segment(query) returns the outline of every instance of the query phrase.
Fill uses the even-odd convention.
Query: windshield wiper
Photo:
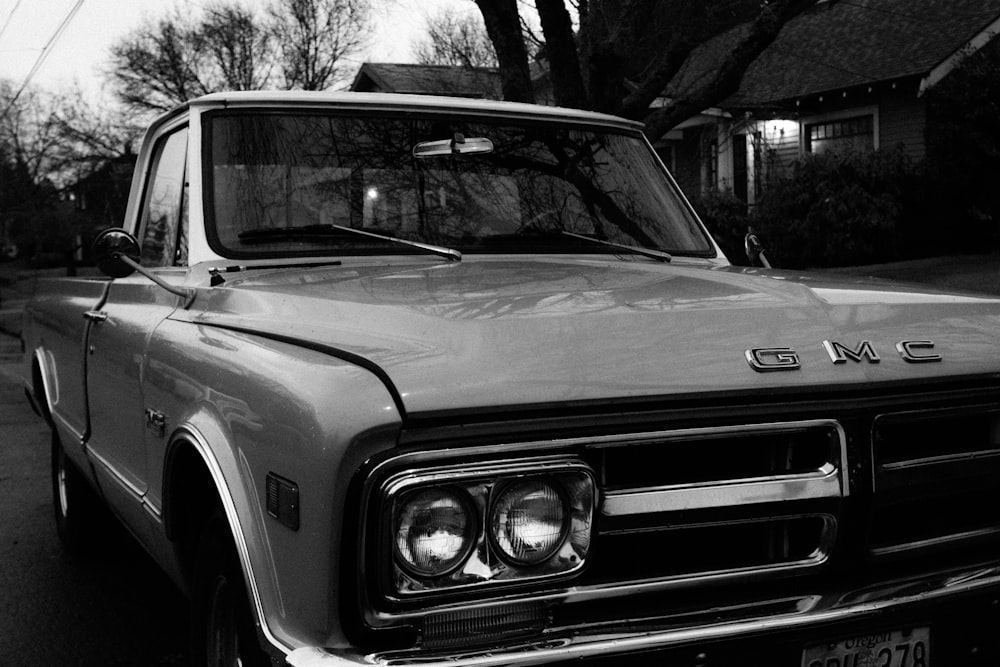
[[[560,230],[561,234],[574,238],[623,250],[638,254],[663,262],[670,262],[673,256],[664,251],[613,242],[563,230]]]
[[[463,255],[457,250],[440,246],[402,239],[400,238],[339,225],[330,225],[333,229],[392,242],[417,248],[443,257],[451,261],[461,261]]]
[[[461,261],[462,257],[460,252],[450,248],[417,242],[387,235],[339,225],[329,224],[265,228],[243,231],[238,236],[240,241],[247,244],[262,243],[283,239],[327,239],[343,232],[355,235],[368,237],[415,248],[443,257],[451,261]]]

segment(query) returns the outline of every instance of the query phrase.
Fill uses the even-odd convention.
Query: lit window
[[[874,149],[874,120],[872,115],[865,115],[826,122],[806,125],[807,147],[808,152],[819,154],[824,153],[842,153],[852,150],[869,151]]]

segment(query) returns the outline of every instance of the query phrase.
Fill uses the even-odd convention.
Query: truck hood
[[[380,368],[410,414],[458,410],[483,410],[573,402],[631,400],[712,392],[776,391],[1000,373],[1000,300],[982,295],[940,293],[927,288],[716,266],[681,260],[668,265],[649,261],[539,256],[527,258],[471,258],[460,263],[351,266],[248,272],[217,287],[202,289],[186,317],[200,324],[228,327],[321,345]],[[759,372],[748,363],[747,350],[784,347],[798,355],[799,369],[781,372]],[[823,341],[835,342],[855,351],[866,340],[879,359],[833,363]],[[938,354],[942,360],[923,364],[905,361],[896,346],[903,341],[931,341],[934,347],[918,346],[920,355]]]

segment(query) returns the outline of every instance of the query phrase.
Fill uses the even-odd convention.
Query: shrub
[[[917,173],[901,148],[863,153],[808,155],[794,165],[790,176],[773,179],[753,213],[751,222],[767,245],[771,261],[776,265],[790,268],[852,265],[895,260],[916,250],[903,242],[904,216],[916,207],[911,204],[916,193]]]
[[[746,204],[726,191],[713,191],[705,194],[694,202],[697,212],[716,241],[733,264],[746,265],[747,261],[744,249],[744,238],[750,224]]]
[[[982,250],[1000,248],[1000,189],[996,186],[1000,178],[1000,42],[995,40],[985,48],[966,57],[959,68],[930,90],[927,96],[928,121],[927,152],[933,187],[927,190],[933,195],[930,204],[937,217],[946,223],[946,230],[937,233],[956,250]]]

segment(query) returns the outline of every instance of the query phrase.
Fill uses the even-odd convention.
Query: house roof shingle
[[[491,68],[469,68],[441,65],[428,65],[366,62],[362,65],[351,86],[351,90],[415,94],[444,95],[492,99],[501,99],[501,84],[498,70]]]
[[[821,2],[786,25],[778,37],[746,71],[739,91],[724,103],[724,107],[763,106],[806,96],[880,82],[925,75],[963,47],[1000,17],[1000,0],[833,0]],[[685,68],[667,90],[668,94],[691,86],[721,61],[736,42],[743,27],[721,35],[695,51]]]

